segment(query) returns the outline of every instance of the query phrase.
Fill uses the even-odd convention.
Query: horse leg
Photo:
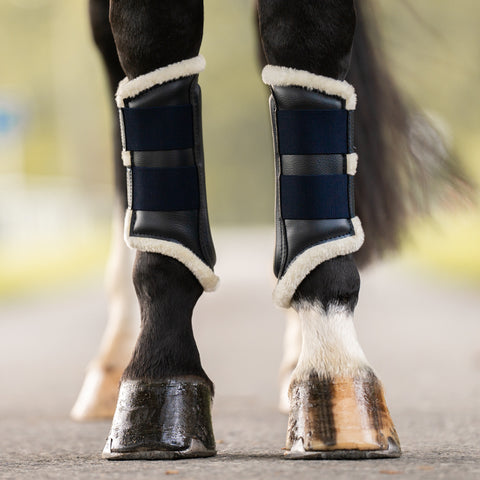
[[[290,406],[289,397],[289,390],[292,374],[298,362],[302,348],[302,333],[300,321],[296,312],[291,308],[286,311],[286,322],[283,340],[283,353],[279,371],[279,380],[280,390],[278,408],[283,413],[289,413]]]
[[[200,94],[197,78],[204,65],[203,57],[198,56],[203,30],[203,5],[201,0],[110,0],[110,22],[121,65],[127,76],[119,85],[116,96],[121,120],[122,142],[122,159],[127,171],[128,201],[125,222],[125,237],[130,247],[137,249],[133,273],[133,280],[141,311],[141,330],[131,360],[123,374],[116,411],[103,455],[107,459],[162,459],[210,456],[216,454],[210,413],[213,384],[203,370],[192,330],[192,311],[203,290],[214,290],[218,278],[213,273],[215,256],[208,223],[204,178]]]
[[[353,204],[353,181],[357,159],[353,147],[353,113],[356,97],[352,86],[343,81],[347,73],[355,25],[354,0],[328,0],[321,2],[310,0],[258,0],[261,39],[268,65],[263,70],[263,80],[271,89],[270,103],[274,138],[277,182],[275,271],[278,281],[274,294],[277,305],[291,307],[299,314],[303,333],[302,350],[289,387],[290,411],[287,438],[287,458],[374,458],[399,456],[400,452],[398,437],[386,406],[382,387],[357,341],[353,320],[360,284],[359,274],[352,255],[363,244],[363,232]]]
[[[131,277],[134,255],[132,250],[128,249],[123,239],[123,213],[120,218],[119,208],[116,208],[114,213],[110,254],[106,272],[106,285],[108,297],[108,318],[106,327],[103,334],[98,353],[88,366],[87,372],[80,392],[70,414],[73,419],[79,421],[112,418],[116,407],[120,379],[131,357],[139,329],[139,315],[137,303]]]
[[[126,185],[124,168],[120,161],[121,145],[118,112],[112,101],[114,136],[114,165],[116,193],[116,203],[113,215],[112,238],[109,259],[106,272],[106,284],[108,296],[109,316],[98,353],[94,359],[90,362],[82,388],[71,413],[72,418],[76,420],[90,420],[104,418],[112,418],[116,405],[120,378],[132,354],[139,328],[139,313],[131,276],[134,256],[134,252],[127,247],[123,239],[123,223],[126,204]],[[112,98],[120,80],[125,76],[120,65],[109,22],[109,0],[90,0],[89,7],[91,28],[95,42],[101,54],[108,77]]]

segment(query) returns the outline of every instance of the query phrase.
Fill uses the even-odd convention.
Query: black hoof
[[[214,456],[216,452],[211,417],[211,391],[209,386],[203,379],[183,377],[164,381],[150,382],[139,380],[124,380],[121,384],[117,406],[109,436],[102,454],[103,458],[111,460],[148,459],[176,459]]]

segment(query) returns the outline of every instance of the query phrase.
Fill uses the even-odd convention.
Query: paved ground
[[[430,279],[395,264],[387,264],[365,272],[357,318],[359,336],[367,355],[384,382],[390,408],[403,444],[404,456],[399,460],[326,462],[316,461],[287,462],[281,457],[287,419],[276,411],[277,370],[281,352],[282,312],[271,306],[271,238],[262,231],[241,235],[225,232],[217,237],[222,285],[218,293],[205,295],[196,311],[195,326],[205,368],[216,384],[217,392],[214,409],[214,425],[220,455],[212,459],[170,462],[106,462],[99,458],[109,427],[108,423],[77,424],[68,419],[68,413],[80,386],[85,366],[95,351],[106,318],[106,307],[99,278],[77,286],[69,286],[56,293],[0,305],[0,478],[110,478],[161,478],[169,474],[179,479],[245,479],[320,478],[351,479],[402,478],[461,479],[480,478],[480,295],[478,290],[462,288]],[[234,239],[241,241],[242,249],[234,248]]]

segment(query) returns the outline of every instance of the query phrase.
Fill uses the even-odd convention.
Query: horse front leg
[[[134,257],[134,251],[128,248],[123,239],[124,214],[127,203],[125,172],[121,160],[121,147],[119,118],[113,96],[120,81],[125,75],[119,61],[109,21],[109,0],[89,0],[89,10],[92,35],[100,54],[107,74],[112,100],[114,157],[113,161],[115,180],[116,201],[113,215],[112,236],[109,259],[106,271],[106,285],[108,297],[108,320],[97,355],[89,364],[82,387],[71,413],[71,417],[78,421],[112,418],[116,407],[120,378],[131,357],[139,329],[139,313],[131,276]]]
[[[112,418],[116,409],[119,382],[132,354],[139,331],[139,315],[137,302],[131,278],[134,256],[134,252],[126,246],[123,237],[124,208],[117,204],[113,215],[112,238],[109,259],[106,271],[106,286],[108,298],[108,318],[98,352],[89,364],[81,390],[73,407],[70,414],[75,421],[85,421]]]
[[[278,279],[273,298],[280,307],[292,307],[299,315],[303,332],[302,350],[289,387],[290,408],[287,441],[287,458],[373,458],[398,456],[400,452],[399,440],[385,403],[382,387],[357,341],[353,320],[360,284],[359,274],[352,255],[363,244],[363,233],[360,221],[354,214],[353,183],[357,160],[353,145],[353,111],[356,105],[354,88],[344,81],[348,68],[355,26],[354,0],[258,0],[260,33],[267,64],[261,76],[271,90],[270,104],[275,148],[276,188],[276,226],[275,273]]]
[[[200,88],[197,83],[198,74],[204,67],[203,57],[198,56],[203,27],[203,3],[197,0],[110,0],[110,22],[121,65],[127,76],[119,85],[116,96],[121,122],[123,162],[126,168],[128,199],[125,221],[125,237],[129,246],[137,250],[133,274],[133,280],[141,312],[141,331],[131,360],[122,377],[116,411],[103,454],[106,459],[163,459],[209,456],[216,454],[210,414],[213,384],[203,370],[192,330],[192,311],[203,290],[214,290],[217,280],[213,272],[215,256],[209,228],[206,201],[202,146]]]

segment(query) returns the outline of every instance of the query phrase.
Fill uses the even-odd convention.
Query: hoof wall
[[[284,458],[288,460],[353,460],[372,459],[395,458],[399,458],[401,455],[401,449],[394,439],[389,438],[389,444],[387,450],[348,450],[312,451],[305,451],[301,440],[296,449],[289,451],[284,454]]]
[[[209,449],[201,442],[193,439],[190,445],[186,450],[141,450],[129,452],[112,452],[108,441],[102,453],[102,458],[109,460],[172,460],[190,458],[196,458],[211,457],[216,455],[216,449]]]
[[[290,390],[290,411],[287,438],[287,449],[286,458],[293,459],[356,459],[395,458],[401,455],[400,442],[386,405],[382,386],[372,371],[367,371],[359,378],[333,378],[321,377],[312,373],[308,379],[292,383]]]
[[[119,398],[110,433],[101,457],[109,460],[162,459],[166,460],[188,458],[208,457],[216,454],[211,418],[211,387],[202,379],[184,377],[175,379],[155,382],[148,382],[140,380],[124,380],[120,387]]]

